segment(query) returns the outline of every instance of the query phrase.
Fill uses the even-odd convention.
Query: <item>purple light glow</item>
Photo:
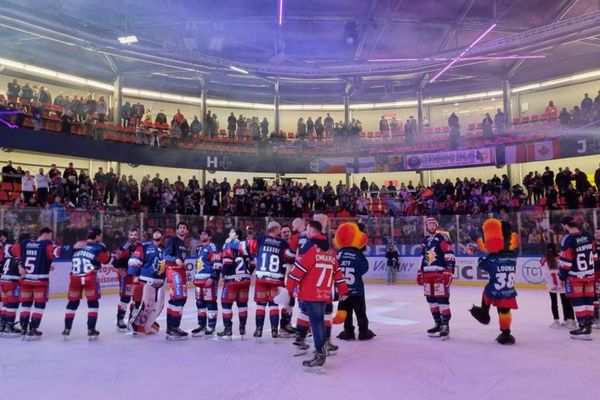
[[[484,32],[477,38],[464,50],[459,54],[459,56],[454,59],[445,67],[434,76],[428,83],[432,83],[436,80],[445,72],[450,68],[457,62],[472,48],[478,43],[492,30],[496,27],[496,23],[494,23]]]
[[[279,0],[279,18],[278,20],[279,26],[282,26],[283,20],[283,0]]]
[[[5,120],[1,118],[0,119],[0,123],[4,124],[8,127],[12,129],[18,128],[18,126],[16,125],[14,125]]]
[[[466,57],[462,57],[461,60],[502,60],[525,59],[542,59],[547,57],[544,55],[511,55],[507,56],[484,56]],[[453,59],[449,58],[439,58],[400,58],[378,59],[369,59],[368,62],[397,62],[420,61],[449,61]]]

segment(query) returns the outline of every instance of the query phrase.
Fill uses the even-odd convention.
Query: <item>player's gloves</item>
[[[449,287],[451,284],[453,280],[453,276],[451,272],[449,271],[444,271],[442,274],[442,276],[443,282],[446,287]]]
[[[417,273],[417,284],[421,286],[423,285],[423,278],[422,273],[423,272],[419,271]]]

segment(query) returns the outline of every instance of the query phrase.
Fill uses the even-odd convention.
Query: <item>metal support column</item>
[[[505,117],[505,124],[506,128],[510,127],[512,123],[512,111],[511,107],[510,94],[511,89],[508,79],[504,79],[502,83],[503,95],[503,106]]]
[[[345,127],[348,127],[350,123],[350,98],[349,94],[345,93],[344,96],[344,121]]]
[[[113,108],[113,124],[117,125],[121,125],[121,112],[123,100],[122,91],[123,78],[119,75],[117,75],[113,84],[113,94],[112,98],[113,98],[112,104]]]
[[[417,135],[421,135],[423,131],[423,120],[424,116],[423,111],[423,93],[421,88],[417,90],[417,120],[418,126]]]
[[[276,81],[274,88],[275,92],[274,97],[274,131],[278,136],[279,134],[281,129],[280,128],[280,104],[279,85],[279,81]]]
[[[201,113],[202,131],[203,135],[207,135],[208,134],[207,119],[207,90],[204,81],[202,81],[201,98]]]

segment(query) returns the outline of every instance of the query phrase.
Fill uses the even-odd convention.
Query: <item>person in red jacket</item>
[[[313,336],[316,351],[313,359],[303,361],[303,366],[309,369],[314,369],[321,371],[326,359],[325,342],[325,308],[332,300],[332,286],[334,282],[341,301],[347,298],[348,288],[338,264],[335,251],[331,247],[327,238],[321,233],[322,229],[321,223],[317,221],[312,221],[308,224],[307,233],[308,239],[306,243],[299,251],[295,263],[288,276],[286,287],[291,297],[298,287],[298,298],[302,311],[308,315]]]

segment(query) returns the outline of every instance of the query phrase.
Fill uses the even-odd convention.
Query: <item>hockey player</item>
[[[287,252],[287,256],[292,264],[296,257],[300,248],[307,242],[305,221],[301,218],[297,218],[292,221],[292,228],[290,240],[288,240],[289,248]],[[294,306],[296,301],[295,297],[291,297],[289,304],[282,305],[281,321],[280,324],[282,336],[292,336],[297,333],[296,329],[291,324]],[[305,314],[301,313],[297,318],[297,322],[303,323],[308,328],[309,322]],[[291,267],[289,265],[286,269],[286,277]],[[284,237],[282,227],[282,237]]]
[[[221,302],[224,330],[218,333],[218,336],[230,341],[232,337],[232,319],[233,315],[232,308],[234,301],[237,304],[239,316],[239,331],[242,339],[246,333],[246,325],[248,312],[247,308],[248,302],[251,277],[251,270],[246,248],[246,242],[241,242],[243,239],[243,231],[238,228],[230,229],[229,237],[224,246],[222,254],[222,272],[224,283],[221,298]]]
[[[426,331],[430,337],[439,337],[443,340],[449,339],[449,322],[451,318],[451,313],[449,300],[450,296],[450,286],[452,282],[455,265],[454,249],[448,233],[439,230],[437,220],[429,216],[425,222],[427,235],[422,242],[422,260],[420,269],[417,274],[417,283],[423,286],[425,296],[436,326]]]
[[[134,336],[155,333],[159,330],[155,323],[157,318],[164,307],[164,292],[165,266],[162,257],[162,241],[163,235],[161,229],[154,229],[152,233],[152,240],[139,246],[131,257],[128,264],[128,274],[135,276],[139,276],[139,280],[143,284],[142,295],[142,302],[140,308],[135,310],[133,315],[129,322],[129,327],[133,332]]]
[[[288,251],[289,245],[285,240],[280,237],[281,227],[279,223],[272,221],[267,225],[267,234],[258,236],[258,237],[247,242],[249,254],[255,258],[256,262],[256,268],[255,272],[256,278],[255,297],[254,299],[257,305],[256,312],[256,330],[254,334],[254,338],[261,339],[263,330],[266,310],[268,303],[272,338],[276,340],[279,336],[279,310],[278,306],[274,301],[274,297],[278,295],[278,288],[284,286],[285,272],[285,264],[291,259]]]
[[[22,249],[21,258],[23,265],[20,272],[23,277],[21,284],[21,295],[20,299],[21,303],[20,320],[21,330],[25,340],[36,340],[41,338],[42,332],[38,330],[48,298],[49,278],[50,271],[53,269],[52,264],[54,257],[54,251],[56,247],[52,240],[53,234],[53,230],[47,227],[43,227],[40,231],[38,239],[34,241],[27,241]]]
[[[187,249],[185,242],[189,230],[188,226],[184,221],[177,224],[175,236],[168,240],[163,253],[163,258],[165,261],[167,277],[167,282],[169,285],[169,299],[167,309],[167,335],[174,339],[187,339],[188,333],[180,328],[183,309],[187,298],[187,275],[185,267],[185,259],[187,256]]]
[[[198,315],[198,327],[192,330],[192,336],[197,337],[212,337],[215,332],[218,311],[217,298],[217,287],[221,265],[220,253],[215,245],[212,241],[212,231],[209,229],[203,229],[200,235],[200,246],[198,249],[196,260],[196,270],[194,278],[194,284],[196,288],[196,303]]]
[[[479,268],[488,273],[489,279],[482,296],[481,307],[473,305],[470,311],[473,317],[479,322],[486,325],[490,322],[489,306],[496,306],[499,316],[499,322],[501,333],[495,340],[502,345],[511,345],[515,343],[515,339],[511,333],[511,324],[512,320],[511,309],[518,309],[516,298],[515,281],[517,256],[514,250],[518,248],[518,237],[516,233],[512,233],[510,223],[493,218],[484,221],[482,228],[483,232],[483,238],[478,240],[479,247],[487,255],[479,260]]]
[[[369,269],[368,261],[364,255],[363,250],[369,240],[365,233],[361,232],[357,224],[349,222],[339,226],[335,233],[334,244],[338,250],[337,257],[340,268],[345,278],[345,281],[349,289],[349,297],[344,301],[339,303],[338,310],[346,311],[347,313],[344,323],[344,329],[338,336],[339,339],[346,340],[355,340],[355,335],[353,321],[353,311],[356,315],[359,331],[359,340],[369,340],[376,336],[368,327],[369,322],[367,317],[364,285],[362,277]]]
[[[19,306],[19,296],[22,276],[19,271],[22,267],[21,254],[26,242],[30,240],[30,234],[24,233],[19,236],[17,243],[12,245],[4,244],[4,251],[5,254],[2,274],[0,278],[0,291],[2,304],[2,308],[0,326],[0,336],[9,338],[21,336],[21,330],[15,327],[16,314]]]
[[[596,229],[595,232],[596,258],[597,258],[595,266],[595,283],[596,295],[594,305],[594,318],[592,327],[595,329],[600,329],[600,229]]]
[[[126,242],[117,249],[113,263],[114,267],[116,268],[119,280],[119,292],[120,300],[117,311],[117,327],[120,331],[124,331],[128,328],[124,320],[127,308],[130,310],[129,316],[131,317],[134,308],[140,308],[142,291],[143,286],[138,281],[134,283],[134,277],[127,274],[128,264],[129,259],[136,250],[138,246],[141,246],[139,228],[131,228],[128,233],[128,241]]]
[[[593,320],[595,293],[595,265],[597,257],[594,239],[588,232],[582,231],[570,215],[562,219],[562,225],[567,234],[562,238],[560,249],[560,265],[559,276],[565,283],[567,296],[571,301],[579,327],[580,328],[570,331],[571,339],[592,340],[591,333]]]
[[[97,272],[103,264],[109,263],[111,259],[111,255],[105,246],[102,242],[102,232],[100,228],[94,227],[87,233],[87,241],[82,243],[78,243],[74,246],[64,246],[60,248],[60,256],[64,258],[68,254],[71,256],[72,266],[68,291],[68,303],[66,307],[65,320],[65,327],[62,334],[65,338],[69,336],[71,331],[76,312],[79,306],[83,292],[87,300],[88,310],[87,327],[89,340],[96,340],[99,335],[96,326],[98,315],[100,292],[100,287],[97,277]]]
[[[322,224],[317,221],[310,221],[307,232],[308,241],[300,250],[294,265],[289,274],[286,286],[289,297],[293,296],[294,291],[298,286],[298,298],[304,311],[308,316],[313,335],[314,343],[316,352],[313,359],[303,361],[303,367],[310,369],[321,370],[326,360],[325,308],[332,300],[332,286],[334,282],[342,301],[347,298],[348,289],[341,271],[338,266],[335,252],[330,246],[326,236],[322,234]]]

